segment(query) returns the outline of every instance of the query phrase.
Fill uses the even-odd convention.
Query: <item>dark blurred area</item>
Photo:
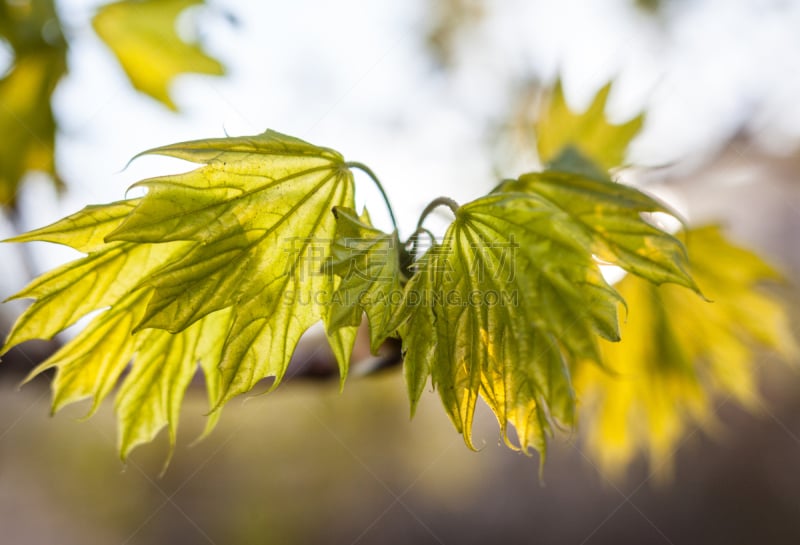
[[[634,465],[623,482],[605,481],[573,440],[555,440],[540,483],[535,460],[509,451],[499,441],[493,417],[483,411],[477,420],[476,435],[485,444],[479,453],[470,452],[450,426],[434,395],[425,395],[415,420],[409,421],[401,374],[390,372],[352,381],[340,396],[334,384],[291,383],[268,396],[230,404],[214,434],[191,448],[186,443],[203,428],[204,397],[198,392],[190,396],[183,415],[180,445],[163,477],[159,477],[165,454],[163,446],[141,448],[125,466],[117,459],[110,406],[87,422],[76,421],[77,411],[48,419],[46,383],[39,381],[16,393],[6,374],[1,387],[0,510],[4,542],[81,544],[276,543],[655,543],[797,543],[800,536],[797,516],[800,403],[796,394],[800,382],[792,371],[773,371],[765,395],[770,401],[763,415],[746,414],[720,399],[719,414],[726,427],[716,438],[694,430],[685,437],[675,454],[675,474],[672,481],[658,484],[643,463]]]

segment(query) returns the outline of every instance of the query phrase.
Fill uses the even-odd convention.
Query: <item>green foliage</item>
[[[14,242],[47,241],[71,246],[86,255],[41,276],[14,297],[35,300],[12,329],[2,351],[33,338],[48,339],[94,312],[84,329],[31,374],[54,367],[53,409],[90,397],[90,412],[122,382],[116,397],[121,457],[167,428],[171,445],[175,445],[179,412],[186,389],[200,366],[208,390],[210,431],[226,403],[271,376],[273,389],[281,382],[301,334],[323,321],[344,382],[357,329],[366,315],[373,353],[390,337],[400,338],[412,415],[429,380],[437,390],[448,416],[472,449],[472,421],[479,398],[496,414],[504,441],[513,449],[544,453],[555,428],[573,428],[580,408],[592,449],[607,467],[620,467],[638,450],[648,450],[656,461],[662,461],[688,420],[708,421],[713,393],[722,391],[747,404],[755,397],[752,346],[764,346],[791,357],[796,351],[781,304],[753,286],[775,275],[759,258],[728,243],[714,228],[688,232],[693,261],[678,238],[648,221],[653,213],[675,214],[649,195],[610,180],[605,168],[620,164],[634,125],[615,128],[604,120],[607,86],[584,115],[570,113],[558,89],[556,105],[540,128],[562,117],[568,130],[554,136],[540,151],[550,168],[502,182],[492,193],[461,206],[447,198],[436,199],[425,209],[408,241],[374,227],[365,209],[360,216],[354,211],[354,168],[365,171],[382,188],[368,166],[346,161],[338,152],[271,131],[256,136],[201,140],[170,145],[147,151],[201,164],[190,172],[145,180],[135,185],[148,190],[143,197],[85,209],[54,224],[14,238]],[[440,241],[423,226],[428,213],[446,204],[456,216]],[[617,287],[606,283],[599,265],[614,263],[629,274]],[[631,318],[619,326],[618,306],[626,307]],[[701,287],[715,303],[699,296]]]
[[[195,44],[185,43],[176,32],[176,20],[187,8],[203,4],[205,0],[123,0],[100,8],[93,21],[93,26],[98,34],[115,54],[134,87],[161,102],[173,110],[178,109],[169,97],[168,86],[174,78],[183,73],[196,73],[218,75],[223,74],[223,67],[218,61],[208,56]]]
[[[366,313],[370,326],[370,344],[372,352],[377,352],[380,346],[390,333],[389,326],[396,309],[393,302],[401,293],[401,284],[405,279],[400,269],[401,257],[401,246],[397,233],[386,234],[373,227],[366,212],[359,219],[354,210],[346,208],[333,208],[337,223],[336,231],[331,248],[331,257],[328,264],[329,270],[342,279],[331,297],[326,322],[329,333],[344,327],[356,327],[361,324],[362,314]]]
[[[155,178],[139,183],[149,189],[145,197],[101,207],[90,207],[53,225],[18,237],[16,241],[43,240],[67,244],[88,255],[41,277],[16,296],[36,299],[10,334],[4,350],[31,338],[50,338],[88,313],[105,308],[81,333],[33,372],[55,367],[54,410],[85,397],[93,398],[93,409],[110,392],[130,359],[135,356],[134,372],[126,377],[116,405],[120,414],[123,456],[127,446],[149,438],[165,423],[176,423],[175,399],[179,401],[190,369],[204,362],[213,409],[270,375],[280,382],[301,333],[322,318],[329,279],[319,269],[329,254],[327,245],[334,234],[333,206],[353,207],[353,179],[338,153],[270,131],[256,137],[188,142],[149,151],[206,164],[186,174]],[[348,358],[352,337],[336,336],[342,358]],[[174,354],[162,355],[150,349],[155,343],[170,347]]]
[[[57,173],[54,158],[55,137],[58,127],[51,105],[52,95],[58,83],[67,74],[67,53],[68,47],[53,0],[32,0],[23,2],[0,1],[0,40],[7,42],[13,52],[13,61],[9,70],[0,77],[0,133],[6,136],[0,151],[0,206],[15,208],[17,191],[27,173],[36,171],[47,174],[60,189],[62,182]],[[189,72],[216,75],[224,73],[222,64],[207,55],[195,44],[189,44],[180,39],[176,31],[176,19],[188,8],[202,4],[204,0],[126,0],[101,7],[93,21],[96,31],[114,52],[134,87],[146,93],[173,110],[178,109],[168,95],[168,87],[177,75]]]
[[[668,208],[642,192],[607,179],[595,179],[567,172],[547,171],[523,175],[519,180],[506,182],[499,187],[498,191],[506,191],[532,193],[545,200],[563,215],[562,224],[575,225],[570,235],[580,240],[583,247],[602,260],[619,266],[656,284],[670,282],[697,289],[692,279],[686,271],[686,252],[678,239],[642,220],[642,214],[659,212],[673,214]]]
[[[544,436],[549,427],[547,413],[560,423],[572,424],[574,403],[567,362],[569,358],[598,358],[596,335],[617,340],[616,293],[603,279],[596,264],[582,245],[558,228],[558,211],[549,203],[528,194],[510,193],[487,196],[456,209],[456,217],[441,242],[431,248],[408,285],[402,318],[429,323],[433,328],[406,327],[403,341],[406,352],[405,364],[417,378],[430,370],[434,384],[454,424],[472,449],[471,425],[477,399],[482,396],[496,414],[508,444],[508,423],[516,429],[520,448],[545,450]],[[411,384],[412,403],[417,400],[421,379]]]
[[[546,164],[554,162],[571,147],[576,149],[585,157],[589,159],[603,170],[622,165],[628,145],[640,130],[644,121],[644,114],[640,115],[622,124],[610,124],[605,115],[605,111],[608,97],[611,90],[611,82],[601,88],[586,111],[579,114],[574,112],[567,104],[560,79],[550,93],[545,96],[534,128],[537,140],[537,148],[540,160]]]
[[[57,84],[67,70],[66,57],[67,47],[63,37],[59,20],[52,0],[37,0],[23,3],[0,1],[0,37],[8,42],[14,55],[12,67],[0,78],[0,134],[4,135],[3,144],[0,148],[0,206],[14,207],[19,186],[25,174],[30,171],[38,171],[49,175],[58,182],[53,159],[56,125],[50,104],[51,96]]]
[[[409,255],[395,233],[384,234],[352,210],[354,189],[350,165],[337,152],[270,131],[258,136],[205,140],[162,147],[149,151],[203,164],[194,171],[139,182],[148,191],[143,198],[87,209],[46,228],[18,237],[15,241],[44,240],[67,244],[88,255],[41,277],[16,296],[36,299],[9,336],[5,349],[30,338],[49,338],[89,313],[103,309],[80,334],[33,373],[55,366],[54,410],[85,397],[93,398],[93,409],[112,390],[130,359],[135,361],[117,396],[122,456],[167,425],[173,442],[181,399],[199,361],[204,366],[212,410],[271,375],[280,383],[299,338],[313,324],[325,319],[344,377],[356,328],[363,312],[368,316],[373,350],[397,331],[402,338],[412,409],[430,375],[452,420],[471,447],[471,421],[479,396],[495,411],[508,444],[510,426],[516,429],[518,448],[543,450],[553,425],[572,426],[575,406],[569,368],[577,361],[601,359],[597,337],[618,341],[617,292],[604,281],[593,254],[598,253],[656,282],[671,280],[692,286],[680,267],[682,248],[676,239],[647,224],[638,213],[665,209],[639,192],[610,182],[557,173],[527,175],[502,185],[499,191],[456,209],[456,217],[444,237],[407,268]]]
[[[719,394],[752,408],[758,395],[756,389],[757,351],[771,350],[789,360],[797,357],[798,353],[786,312],[779,300],[766,291],[763,283],[779,279],[775,271],[754,254],[728,242],[717,227],[710,226],[691,230],[686,234],[692,255],[691,273],[713,302],[708,303],[675,286],[668,285],[657,287],[634,276],[627,276],[616,286],[631,308],[623,329],[622,343],[603,343],[604,358],[613,371],[610,375],[591,366],[581,366],[576,377],[576,388],[584,404],[583,429],[593,454],[610,474],[618,474],[638,451],[648,452],[653,469],[663,474],[669,473],[672,453],[689,423],[713,424],[715,411],[714,395]]]

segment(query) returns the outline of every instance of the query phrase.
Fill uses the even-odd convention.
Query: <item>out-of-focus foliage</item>
[[[664,3],[664,0],[634,0],[634,5],[638,8],[644,12],[649,14],[654,15],[658,14],[663,7]]]
[[[47,174],[58,183],[58,177],[55,171],[53,153],[56,127],[50,103],[52,94],[57,84],[66,71],[66,57],[67,47],[52,0],[26,0],[22,1],[0,0],[0,37],[8,43],[14,55],[11,67],[0,79],[0,132],[3,136],[3,143],[0,147],[0,206],[14,207],[17,191],[24,176],[30,171],[38,171]]]
[[[428,2],[427,6],[430,11],[426,18],[427,30],[425,35],[427,48],[435,61],[441,67],[448,68],[454,63],[459,40],[465,32],[472,30],[483,18],[485,8],[484,4],[485,0],[438,0],[433,2]]]
[[[622,124],[611,124],[606,117],[605,111],[612,84],[608,83],[598,91],[589,107],[582,113],[575,113],[567,103],[560,79],[551,91],[544,95],[534,126],[538,153],[541,162],[547,164],[554,162],[571,148],[575,148],[585,157],[604,170],[619,166],[623,164],[629,142],[640,132],[645,116],[641,114]]]
[[[115,54],[134,87],[161,102],[173,110],[178,109],[169,96],[169,85],[176,76],[185,73],[195,73],[217,75],[223,74],[223,68],[219,61],[210,57],[196,44],[186,42],[179,35],[176,28],[177,18],[188,8],[203,4],[204,0],[125,0],[102,7],[93,20],[94,29]]]
[[[654,471],[668,475],[673,452],[691,423],[714,424],[716,403],[731,398],[752,409],[758,395],[755,382],[760,358],[767,358],[770,350],[790,360],[798,354],[785,309],[778,298],[764,289],[763,283],[778,280],[778,275],[756,255],[727,241],[717,227],[706,227],[686,232],[691,257],[691,271],[698,284],[713,302],[707,302],[688,291],[669,285],[658,287],[628,275],[616,287],[628,303],[629,314],[622,326],[622,342],[603,344],[603,357],[611,372],[589,365],[582,365],[576,374],[576,387],[582,409],[581,429],[593,454],[610,474],[618,474],[638,452],[648,453]]]
[[[67,70],[67,45],[53,0],[0,0],[0,39],[7,43],[13,55],[11,67],[0,78],[0,133],[5,137],[0,148],[0,206],[14,208],[18,189],[26,174],[33,171],[45,173],[60,187],[61,183],[54,164],[54,149],[57,124],[51,106],[52,93]],[[94,28],[115,53],[134,86],[175,110],[176,106],[168,94],[168,86],[177,75],[187,73],[221,74],[224,70],[218,61],[206,55],[197,45],[184,42],[176,31],[177,17],[188,8],[202,4],[203,0],[128,0],[101,7],[94,20]]]

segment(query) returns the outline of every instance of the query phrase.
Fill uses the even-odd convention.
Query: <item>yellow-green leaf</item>
[[[189,245],[182,241],[157,246],[144,244],[120,243],[101,243],[97,241],[117,227],[137,201],[123,202],[103,206],[89,207],[48,227],[11,239],[15,241],[38,240],[64,242],[71,234],[74,238],[68,244],[89,255],[43,274],[12,298],[30,298],[35,300],[17,321],[7,340],[5,349],[30,339],[49,339],[89,313],[115,304],[130,293],[137,291],[142,280],[188,249]],[[92,220],[96,221],[94,228],[88,225]]]
[[[526,193],[496,193],[460,207],[441,244],[434,245],[417,264],[418,270],[407,285],[400,319],[407,377],[413,406],[429,372],[447,411],[468,446],[472,447],[471,426],[477,398],[482,397],[494,411],[509,445],[508,424],[516,428],[518,447],[525,451],[531,447],[543,451],[552,420],[568,425],[572,424],[574,403],[568,365],[572,359],[598,359],[597,335],[617,340],[616,292],[604,281],[589,251],[572,235],[563,212],[541,197]]]
[[[334,233],[335,219],[330,210],[335,206],[353,206],[353,178],[339,153],[270,131],[258,136],[196,141],[159,148],[150,152],[207,164],[189,173],[147,180],[138,184],[149,190],[138,206],[107,240],[147,243],[189,240],[197,242],[182,258],[174,260],[143,282],[156,289],[139,328],[154,327],[177,332],[211,312],[234,306],[233,322],[222,356],[223,401],[248,390],[265,376],[283,377],[293,349],[303,332],[322,318],[327,282],[323,268]]]
[[[115,402],[120,424],[120,448],[123,458],[138,444],[149,441],[166,425],[173,443],[182,395],[200,363],[213,409],[270,375],[279,383],[301,334],[321,319],[334,285],[332,275],[323,270],[335,232],[334,206],[353,207],[353,177],[339,153],[270,131],[257,136],[196,141],[159,148],[151,151],[205,164],[189,173],[144,180],[148,193],[140,199],[89,207],[52,225],[12,239],[18,242],[40,240],[68,244],[88,255],[43,275],[14,297],[35,299],[9,335],[3,351],[32,338],[49,338],[93,311],[100,311],[78,335],[33,372],[55,367],[54,410],[87,397],[93,400],[92,411],[111,391],[131,359],[134,363]],[[356,328],[344,327],[329,335],[344,377]],[[219,411],[209,418],[209,428],[214,425]]]
[[[598,91],[588,109],[581,113],[574,112],[567,103],[564,95],[561,81],[559,79],[550,93],[545,96],[534,127],[539,157],[542,162],[548,164],[556,160],[571,147],[575,148],[584,156],[604,169],[615,167],[623,164],[629,142],[640,132],[644,119],[643,113],[622,124],[611,124],[607,119],[605,113],[607,101],[611,88],[611,83],[606,84]]]
[[[162,428],[168,426],[170,446],[175,444],[180,410],[185,392],[196,373],[198,362],[218,362],[222,343],[218,342],[220,329],[224,331],[229,324],[230,311],[226,310],[208,316],[176,335],[162,330],[149,329],[136,336],[135,361],[120,388],[115,404],[118,419],[120,456],[125,459],[133,448],[142,443],[151,442]],[[209,395],[212,406],[218,401],[218,388],[209,383]],[[214,380],[213,366],[211,372],[206,373],[207,383]]]
[[[361,322],[363,312],[367,315],[370,327],[371,351],[376,354],[382,342],[392,333],[388,327],[402,298],[402,274],[400,270],[400,243],[396,232],[389,234],[380,231],[358,217],[354,209],[336,208],[336,233],[331,250],[331,258],[328,266],[341,280],[330,301],[326,323],[328,330],[333,331],[345,326],[358,326]]]
[[[498,191],[513,191],[530,192],[548,200],[568,217],[563,221],[591,252],[600,259],[618,266],[658,284],[670,281],[699,291],[686,269],[687,256],[683,244],[675,237],[652,225],[643,219],[643,214],[659,212],[675,215],[671,210],[651,197],[631,187],[605,179],[591,178],[573,173],[553,171],[526,174],[515,180],[506,182],[499,187]]]
[[[754,356],[756,350],[771,349],[790,359],[798,354],[785,311],[779,300],[760,288],[763,281],[776,279],[776,273],[754,254],[728,242],[715,226],[691,230],[687,235],[692,274],[712,301],[705,301],[687,290],[668,285],[657,287],[634,276],[627,276],[616,286],[628,304],[629,316],[622,328],[623,341],[619,343],[603,343],[603,354],[611,373],[589,365],[581,366],[576,376],[576,386],[583,409],[581,424],[591,450],[602,466],[611,473],[618,473],[640,451],[649,454],[653,469],[665,473],[670,469],[672,455],[687,427],[693,423],[708,424],[714,420],[714,399],[719,395],[728,396],[750,407],[757,397],[756,382],[757,362]]]
[[[185,73],[195,73],[217,75],[223,74],[223,67],[218,61],[210,57],[197,45],[182,41],[176,30],[177,18],[187,8],[203,4],[204,0],[125,0],[102,6],[93,20],[94,29],[115,54],[134,87],[156,99],[173,110],[177,108],[169,96],[169,85],[176,76]]]

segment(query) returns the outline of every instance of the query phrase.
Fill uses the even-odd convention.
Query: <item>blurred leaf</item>
[[[371,351],[376,354],[382,343],[390,333],[388,329],[390,321],[401,299],[400,244],[397,233],[387,234],[371,226],[367,218],[359,218],[354,210],[346,208],[336,208],[336,233],[331,250],[330,270],[342,279],[331,299],[326,322],[329,332],[343,327],[360,325],[365,311],[370,323]]]
[[[8,42],[13,51],[14,60],[10,69],[0,80],[0,134],[4,135],[3,145],[0,149],[0,206],[15,206],[17,192],[24,176],[30,171],[39,171],[49,175],[56,183],[60,183],[55,171],[53,153],[56,127],[50,103],[52,94],[57,84],[66,71],[66,44],[61,33],[60,23],[51,0],[34,0],[27,2],[10,2],[0,1],[0,36]]]
[[[101,312],[71,341],[33,372],[55,367],[54,410],[85,397],[93,398],[92,411],[111,390],[132,357],[136,360],[117,397],[122,456],[137,444],[149,440],[166,424],[173,440],[182,395],[199,361],[205,370],[212,408],[219,406],[271,374],[279,383],[301,334],[322,318],[331,275],[323,274],[322,265],[328,259],[335,226],[332,206],[353,207],[353,177],[338,153],[271,131],[258,136],[194,141],[147,151],[205,164],[192,172],[140,181],[149,192],[140,199],[88,208],[53,225],[12,239],[18,241],[40,240],[64,243],[89,255],[39,277],[15,297],[36,299],[10,333],[3,351],[31,338],[50,338],[92,311]],[[344,330],[333,338],[342,366],[346,365],[355,332]]]
[[[100,8],[93,21],[94,29],[115,54],[134,87],[161,102],[173,110],[177,109],[168,92],[169,85],[176,76],[186,73],[221,75],[224,69],[219,62],[205,54],[198,45],[184,42],[177,33],[176,25],[179,15],[187,8],[203,4],[205,0],[124,0]]]
[[[617,339],[616,292],[606,284],[589,252],[571,232],[576,228],[557,206],[535,195],[523,193],[498,193],[460,207],[441,244],[433,246],[417,263],[418,269],[407,285],[400,321],[406,370],[413,407],[416,403],[429,372],[450,417],[472,449],[471,426],[477,398],[482,397],[496,414],[507,444],[527,452],[531,446],[544,454],[546,435],[553,421],[568,425],[572,424],[574,401],[568,367],[569,358],[598,359],[597,335]],[[518,440],[516,447],[509,437],[508,424],[515,428]]]
[[[635,6],[644,12],[651,15],[656,15],[663,9],[664,5],[663,0],[634,0]]]
[[[622,343],[603,343],[604,359],[613,372],[609,373],[590,365],[581,366],[576,376],[576,387],[583,409],[582,427],[587,436],[590,450],[610,474],[619,473],[639,451],[648,452],[653,470],[665,474],[671,467],[671,457],[687,427],[693,423],[709,425],[714,421],[716,395],[729,396],[751,408],[757,397],[755,377],[758,366],[755,356],[757,350],[771,349],[788,358],[797,357],[797,350],[784,308],[779,300],[760,289],[762,281],[777,279],[776,273],[753,253],[735,246],[725,239],[716,226],[691,230],[687,235],[692,256],[691,269],[693,276],[713,302],[707,302],[688,291],[668,285],[658,288],[633,276],[627,276],[616,286],[629,305],[629,318],[622,327]]]
[[[460,40],[464,39],[466,33],[474,31],[484,17],[486,9],[485,0],[439,0],[434,2],[427,2],[426,5],[429,11],[425,19],[427,27],[425,36],[427,49],[438,65],[443,68],[451,68],[456,60]]]
[[[554,161],[570,147],[576,148],[581,154],[606,170],[623,164],[629,142],[640,132],[644,119],[642,114],[622,124],[615,125],[608,122],[605,113],[607,101],[611,88],[611,83],[606,84],[598,91],[588,109],[582,113],[575,113],[566,102],[560,79],[552,91],[544,98],[534,126],[539,157],[543,163],[548,164]]]
[[[517,180],[504,182],[497,190],[502,191],[530,192],[546,200],[566,215],[573,234],[598,258],[621,267],[657,284],[672,282],[697,290],[696,285],[686,270],[686,251],[678,239],[646,222],[642,217],[643,213],[660,212],[675,215],[671,210],[647,195],[631,187],[608,180],[590,178],[572,173],[547,171],[540,173],[525,174]]]

